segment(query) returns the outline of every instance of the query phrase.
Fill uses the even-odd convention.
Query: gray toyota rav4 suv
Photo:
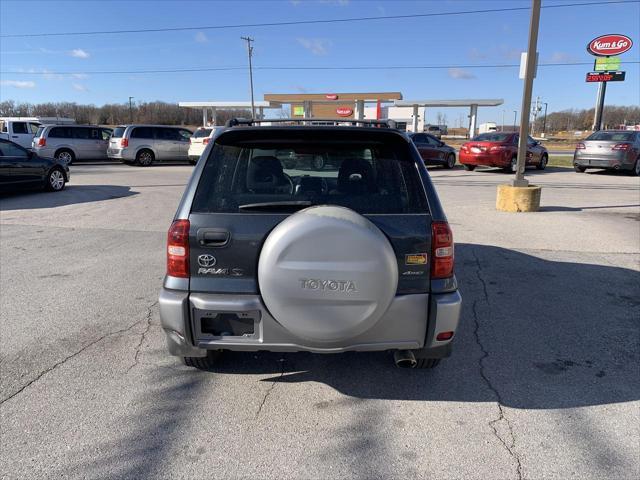
[[[195,368],[209,369],[219,351],[306,351],[322,353],[353,351],[393,351],[396,364],[405,367],[432,368],[450,354],[462,303],[454,273],[454,245],[450,228],[421,157],[408,136],[379,122],[358,122],[358,126],[257,125],[255,121],[234,120],[213,137],[195,168],[168,233],[167,272],[159,299],[161,323],[167,338],[169,352]],[[310,163],[310,157],[324,160]]]

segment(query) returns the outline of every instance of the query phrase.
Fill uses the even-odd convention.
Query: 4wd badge
[[[418,254],[409,254],[405,255],[405,264],[408,265],[426,265],[427,263],[427,254],[425,253],[420,253]]]

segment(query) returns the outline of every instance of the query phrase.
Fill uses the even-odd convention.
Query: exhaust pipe
[[[396,350],[394,353],[394,360],[397,367],[404,368],[415,368],[417,362],[413,353],[411,350]]]

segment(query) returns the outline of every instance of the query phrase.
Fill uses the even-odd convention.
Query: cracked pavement
[[[637,178],[606,174],[579,174],[555,168],[543,174],[531,172],[531,180],[543,186],[543,211],[536,214],[505,214],[494,211],[495,187],[509,177],[499,173],[430,170],[456,237],[457,272],[464,301],[463,313],[452,356],[433,371],[395,369],[390,353],[319,355],[303,353],[226,353],[212,372],[194,371],[166,354],[156,301],[163,274],[165,233],[192,168],[180,165],[136,169],[120,165],[73,165],[71,185],[60,194],[34,193],[0,198],[0,478],[327,478],[574,479],[597,478],[634,479],[640,477],[640,275],[640,184]]]

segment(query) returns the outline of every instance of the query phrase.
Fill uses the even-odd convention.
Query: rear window
[[[488,133],[484,133],[476,136],[471,140],[475,141],[496,142],[504,142],[510,137],[511,133],[495,133],[492,132]]]
[[[113,134],[112,132],[111,138],[122,138],[123,135],[125,131],[126,127],[117,127],[113,129]]]
[[[41,136],[45,128],[44,126],[39,126],[35,134],[36,139],[37,138]]]
[[[634,141],[635,132],[616,132],[598,131],[589,136],[586,140],[605,141],[628,142]]]
[[[196,138],[209,137],[213,129],[209,128],[198,128],[194,133],[192,138]]]
[[[192,206],[194,212],[213,212],[228,213],[247,212],[288,213],[311,205],[326,204],[344,206],[363,214],[425,213],[427,209],[422,185],[417,170],[406,143],[386,144],[382,143],[330,142],[281,142],[226,145],[216,144],[212,150],[203,171]]]

